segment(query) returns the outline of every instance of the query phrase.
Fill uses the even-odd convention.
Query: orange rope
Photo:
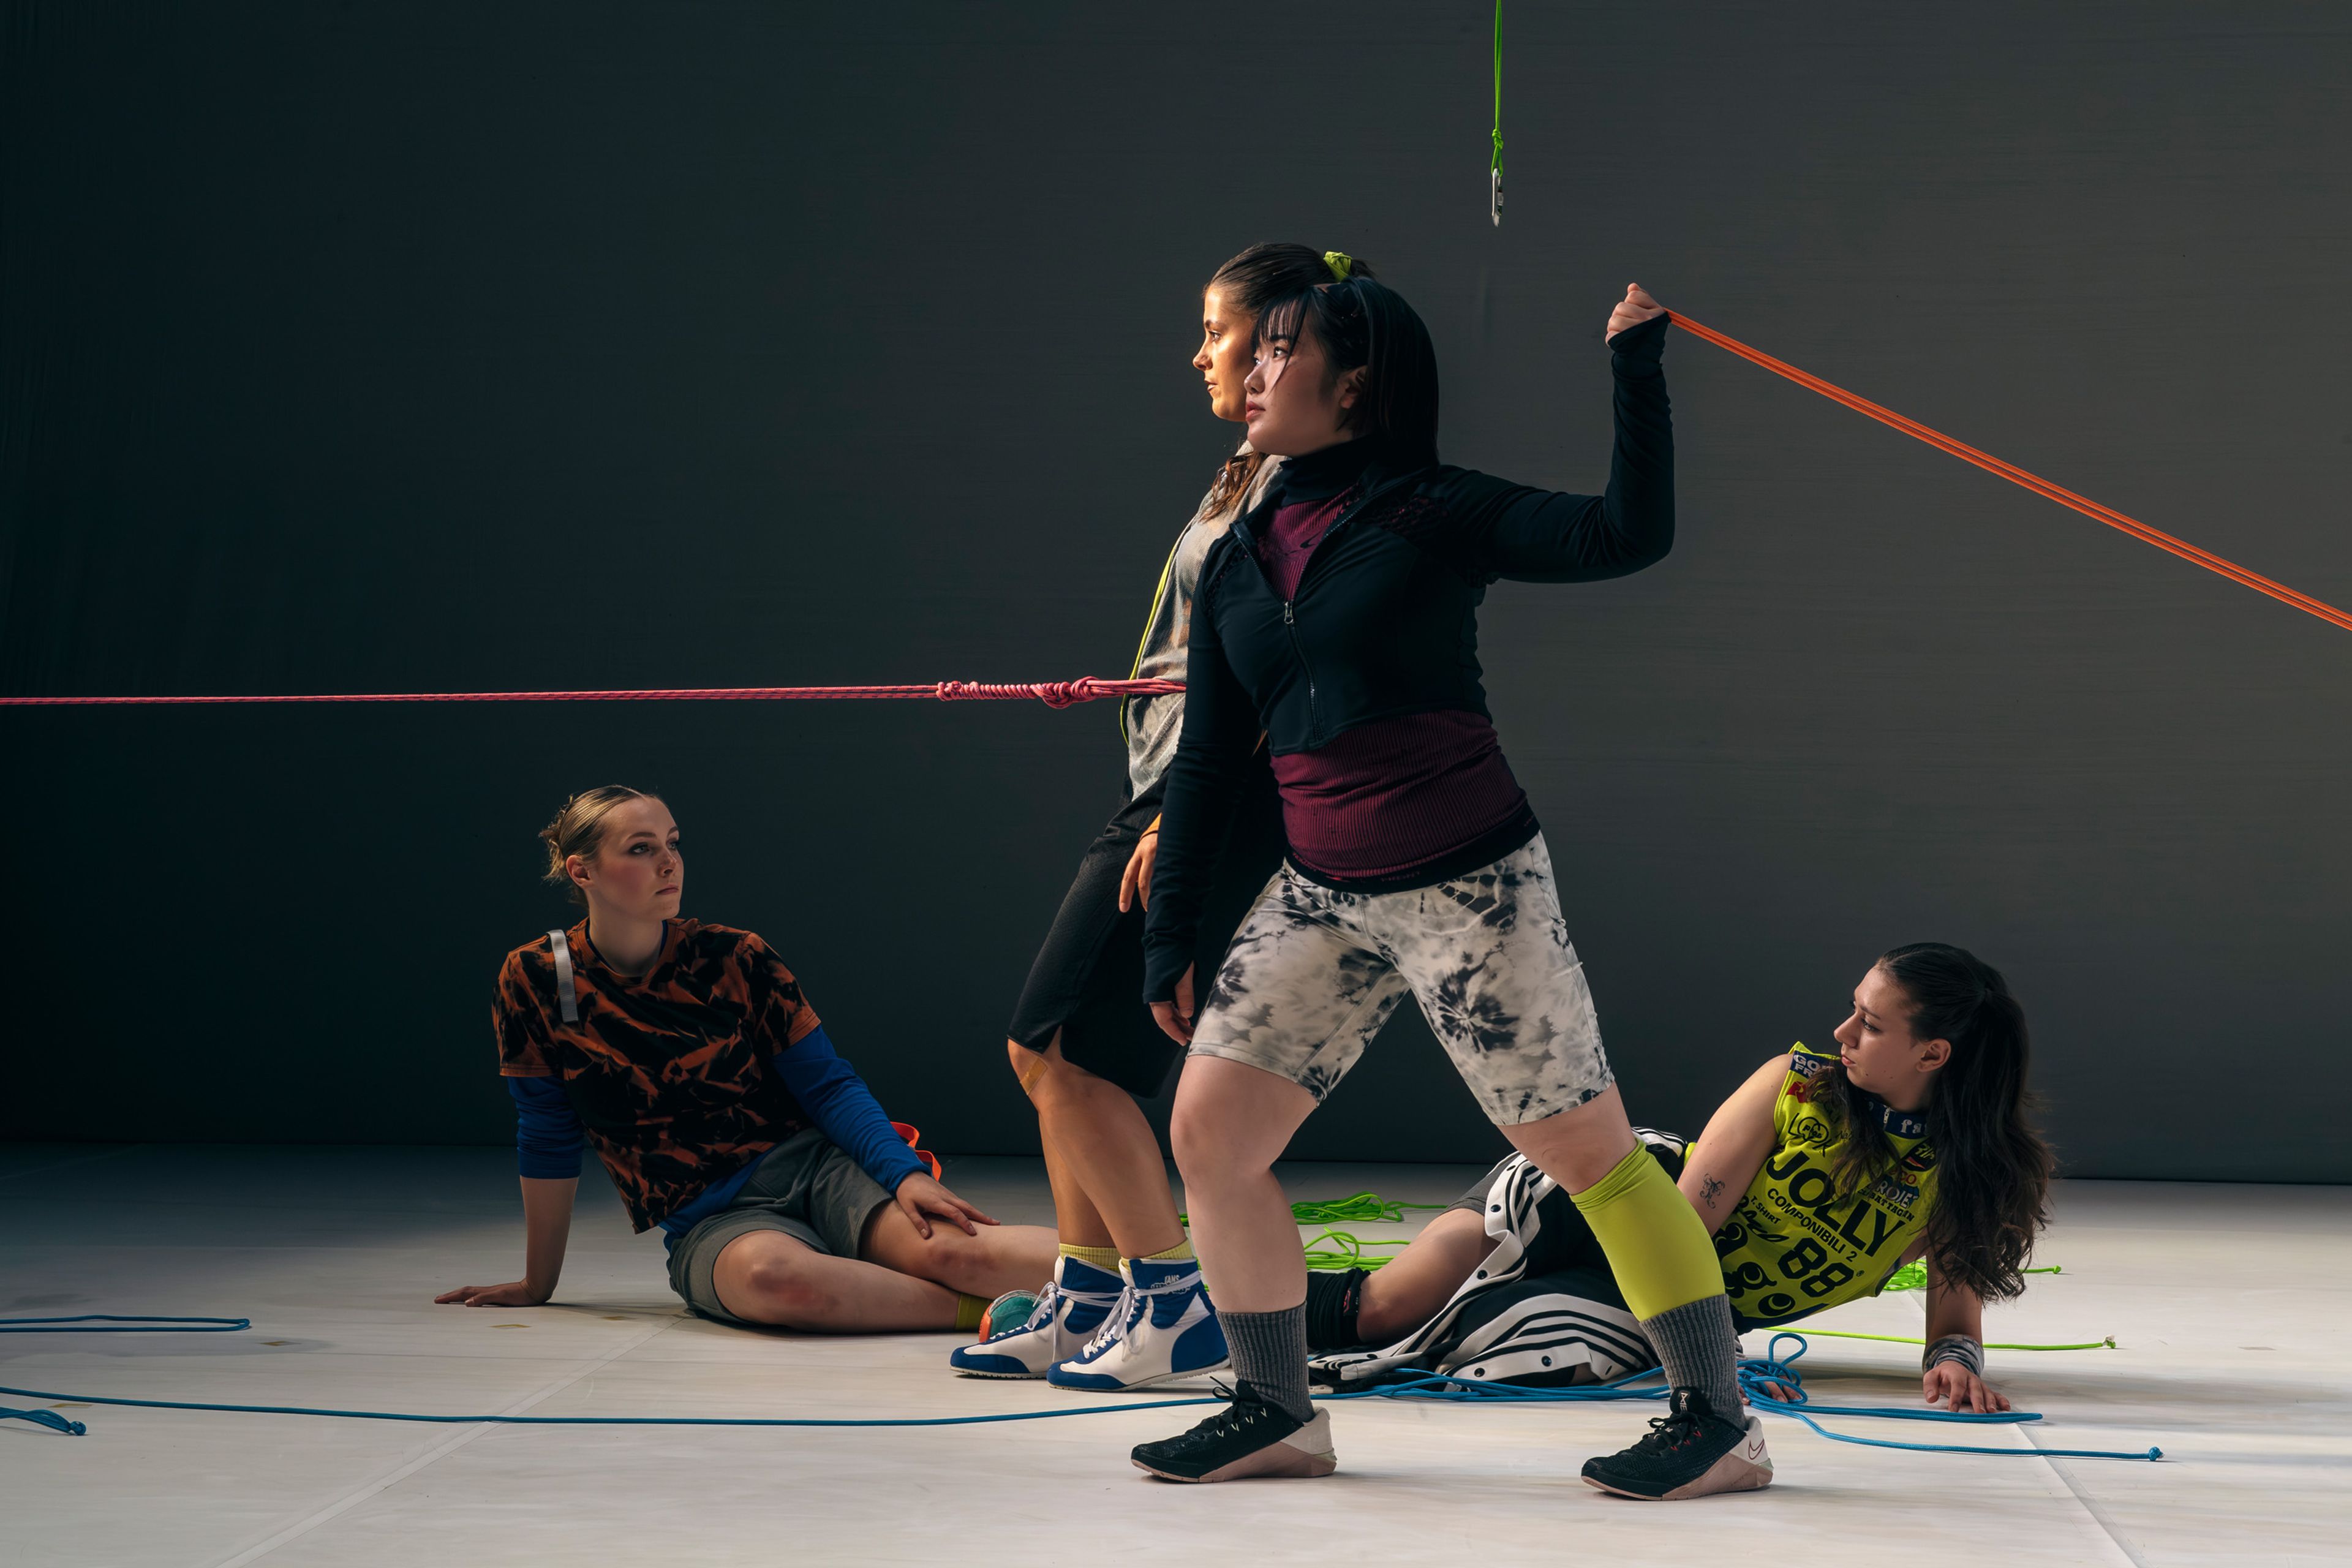
[[[2352,631],[2352,614],[2270,579],[1885,408],[1695,321],[1679,312],[1669,312],[1675,321],[1691,333],[1878,421],[2152,545],[2343,628]]]

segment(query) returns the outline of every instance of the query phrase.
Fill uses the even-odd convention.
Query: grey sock
[[[1659,1356],[1671,1388],[1694,1388],[1703,1394],[1717,1416],[1737,1426],[1745,1420],[1736,1371],[1739,1346],[1727,1297],[1720,1294],[1692,1301],[1641,1321],[1642,1330]]]
[[[1314,1410],[1309,1393],[1305,1309],[1304,1304],[1283,1310],[1265,1312],[1218,1311],[1217,1317],[1226,1337],[1236,1378],[1262,1400],[1302,1422],[1313,1419]]]

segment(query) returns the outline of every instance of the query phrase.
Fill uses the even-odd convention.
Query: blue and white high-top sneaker
[[[1055,1363],[1076,1354],[1107,1322],[1113,1321],[1122,1299],[1123,1283],[1120,1277],[1073,1258],[1060,1258],[1054,1280],[1046,1286],[1025,1322],[950,1352],[950,1366],[962,1375],[1010,1379],[1042,1378]]]
[[[1225,1338],[1205,1291],[1198,1261],[1122,1260],[1121,1270],[1129,1290],[1122,1315],[1105,1325],[1081,1352],[1051,1367],[1046,1379],[1055,1387],[1099,1391],[1135,1390],[1200,1375],[1226,1366],[1230,1359]]]

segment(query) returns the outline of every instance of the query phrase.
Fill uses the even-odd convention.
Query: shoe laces
[[[1637,1441],[1633,1447],[1634,1452],[1646,1456],[1654,1456],[1670,1453],[1685,1446],[1699,1435],[1700,1426],[1696,1417],[1680,1413],[1651,1420],[1649,1434]]]
[[[1215,1394],[1229,1401],[1225,1408],[1204,1419],[1184,1435],[1184,1439],[1204,1442],[1219,1440],[1243,1432],[1261,1420],[1276,1407],[1223,1383],[1212,1383]]]
[[[1148,1295],[1130,1287],[1124,1288],[1118,1301],[1095,1335],[1082,1350],[1077,1360],[1090,1359],[1124,1339],[1148,1306]]]
[[[1679,1449],[1700,1436],[1709,1413],[1693,1399],[1689,1390],[1675,1390],[1670,1413],[1649,1422],[1650,1432],[1633,1446],[1634,1452],[1647,1456],[1660,1456]]]

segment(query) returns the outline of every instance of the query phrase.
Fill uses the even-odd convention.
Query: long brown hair
[[[1337,276],[1324,254],[1295,243],[1271,243],[1251,246],[1221,266],[1203,289],[1217,291],[1227,309],[1246,314],[1255,321],[1271,303],[1335,281]],[[1265,463],[1265,454],[1246,450],[1229,457],[1213,484],[1204,508],[1213,517],[1235,510],[1250,492]],[[1349,258],[1348,277],[1373,277],[1373,268],[1360,258]]]
[[[2031,1047],[2024,1014],[2000,973],[1965,950],[1944,943],[1916,943],[1892,949],[1876,964],[1900,987],[1910,1005],[1909,1028],[1916,1040],[1948,1040],[1951,1057],[1937,1072],[1925,1119],[1937,1173],[1926,1234],[1928,1254],[1942,1279],[1965,1286],[1987,1302],[2020,1295],[2036,1237],[2049,1224],[2048,1190],[2054,1162],[2052,1149],[2030,1121],[2034,1101],[2026,1085]],[[1834,1173],[1840,1193],[1859,1191],[1891,1171],[1896,1161],[1874,1098],[1854,1086],[1840,1068],[1832,1068],[1838,1093],[1820,1101],[1843,1118],[1850,1141]]]

